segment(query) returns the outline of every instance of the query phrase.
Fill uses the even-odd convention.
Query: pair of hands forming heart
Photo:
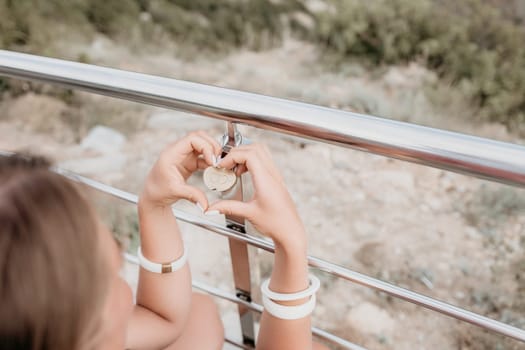
[[[203,191],[187,184],[186,181],[195,171],[215,165],[215,161],[222,151],[220,144],[206,133],[202,131],[197,131],[189,134],[178,141],[167,146],[162,152],[147,177],[140,199],[140,205],[149,210],[165,209],[180,199],[185,199],[200,205],[205,212],[214,211],[247,219],[260,233],[273,239],[276,245],[286,247],[298,245],[306,250],[306,239],[303,225],[296,210],[295,206],[287,190],[283,179],[274,163],[266,146],[258,144],[244,145],[232,149],[225,158],[218,163],[219,168],[233,169],[237,165],[236,176],[248,171],[251,175],[254,188],[253,198],[246,202],[231,200],[220,200],[210,205]]]

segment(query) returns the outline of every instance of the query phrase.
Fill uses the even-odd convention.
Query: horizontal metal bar
[[[217,297],[246,307],[255,312],[262,313],[264,308],[261,305],[254,302],[248,302],[239,298],[234,293],[229,293],[220,289],[195,280],[193,280],[191,285],[195,288]],[[343,339],[316,327],[312,327],[312,334],[322,339],[350,350],[365,350],[367,349]],[[132,254],[126,253],[124,255],[127,261],[134,264],[138,264],[138,258]]]
[[[187,111],[210,117],[345,146],[378,154],[519,186],[525,186],[525,147],[517,145],[380,118],[282,99],[155,76],[56,59],[0,50],[0,75],[46,82],[143,103]]]
[[[308,256],[308,262],[310,266],[315,267],[323,271],[346,280],[351,281],[423,307],[454,318],[509,337],[525,342],[525,330],[489,318],[461,308],[397,286],[391,284],[312,256]],[[173,208],[174,215],[180,220],[203,228],[226,237],[238,240],[269,252],[274,252],[274,246],[271,242],[246,234],[240,235],[235,231],[215,223]],[[67,171],[57,169],[58,172],[72,179],[86,184],[98,190],[113,196],[136,204],[138,200],[137,196],[101,183]]]

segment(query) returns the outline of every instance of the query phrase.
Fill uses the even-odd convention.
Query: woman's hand
[[[272,271],[269,288],[273,291],[280,293],[293,293],[304,290],[308,287],[307,246],[305,231],[294,204],[286,188],[282,177],[274,164],[266,147],[259,145],[250,145],[233,148],[223,160],[219,162],[219,166],[230,169],[237,166],[236,173],[240,174],[247,171],[251,174],[254,190],[253,198],[247,202],[228,200],[216,202],[210,206],[209,210],[217,210],[225,214],[242,217],[250,221],[259,232],[271,238],[275,244],[274,267]],[[270,314],[265,310],[261,318],[257,348],[261,350],[294,349],[312,349],[311,321],[309,316],[291,321],[278,318]],[[307,300],[301,300],[282,302],[288,305],[296,305]]]
[[[171,144],[163,150],[147,177],[140,199],[141,206],[165,208],[170,206],[180,199],[186,199],[201,206],[204,211],[208,206],[208,201],[204,193],[200,190],[187,184],[186,181],[196,170],[205,168],[214,164],[214,161],[221,152],[221,145],[202,130],[197,132],[193,132],[176,142]]]
[[[229,169],[237,167],[236,173],[239,175],[247,171],[251,174],[254,187],[254,194],[252,199],[247,202],[228,200],[218,201],[210,206],[208,210],[217,210],[224,214],[243,217],[250,221],[260,233],[273,239],[275,244],[286,248],[294,247],[306,250],[306,238],[303,225],[296,210],[295,205],[287,190],[283,179],[273,161],[268,150],[264,145],[253,144],[233,148],[224,159],[219,162],[218,166]]]

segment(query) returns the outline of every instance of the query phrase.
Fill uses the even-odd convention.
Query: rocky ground
[[[242,132],[254,141],[268,144],[284,176],[308,230],[311,254],[361,272],[521,327],[525,327],[525,255],[525,191],[460,175],[351,150],[297,139],[245,127]],[[296,99],[341,108],[353,109],[513,142],[524,142],[500,126],[488,124],[474,126],[447,113],[463,111],[462,101],[452,101],[438,111],[427,100],[422,85],[435,78],[415,65],[387,70],[380,77],[372,77],[357,66],[343,75],[322,71],[316,64],[317,53],[302,43],[290,42],[278,49],[257,53],[241,51],[220,59],[201,57],[191,62],[174,59],[166,54],[135,54],[100,37],[89,47],[70,47],[71,52],[88,52],[93,62],[110,66]],[[192,130],[203,129],[218,137],[223,131],[223,123],[182,113],[79,93],[82,109],[52,97],[32,94],[5,100],[0,105],[0,149],[16,150],[27,149],[54,157],[62,166],[132,192],[137,192],[155,157],[165,145]],[[519,349],[519,344],[353,284],[319,273],[323,283],[313,323],[371,349]],[[233,290],[227,240],[182,223],[194,278],[228,290]],[[132,207],[96,196],[96,200],[112,228],[135,246],[136,222]],[[228,333],[237,337],[235,307],[218,299]],[[271,268],[271,256],[265,252],[254,253],[262,276],[267,276]],[[197,215],[197,210],[185,202],[178,207]],[[110,125],[111,129],[93,127],[98,124]],[[192,181],[202,187],[198,174]],[[134,276],[131,266],[126,276]]]

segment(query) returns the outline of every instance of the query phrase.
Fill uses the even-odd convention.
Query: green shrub
[[[9,82],[8,80],[4,78],[0,78],[0,100],[2,97],[3,93],[9,89]]]
[[[138,1],[134,0],[90,0],[86,2],[89,5],[85,7],[85,14],[90,23],[92,23],[96,30],[102,33],[110,35],[114,35],[128,31],[130,26],[134,26],[138,22],[140,11],[140,5]]]
[[[84,14],[87,5],[84,0],[72,0],[68,1],[62,0],[0,0],[0,47],[5,48],[33,52],[44,53],[50,42],[56,40],[58,31],[63,26],[67,26],[74,29],[78,32],[82,31],[85,27],[87,21]]]
[[[357,57],[371,65],[403,64],[412,61],[420,61],[435,71],[443,78],[451,81],[456,85],[480,107],[483,118],[503,122],[512,127],[525,122],[525,33],[522,27],[506,17],[499,7],[492,6],[481,0],[467,0],[459,2],[448,0],[422,0],[418,1],[406,0],[332,0],[330,10],[316,14],[317,27],[311,33],[310,39],[322,45],[331,55],[340,61]]]
[[[283,30],[282,15],[289,12],[302,8],[298,1],[288,1],[277,3],[265,0],[235,1],[223,1],[219,3],[212,0],[152,0],[148,2],[147,10],[151,13],[153,22],[163,27],[180,44],[188,44],[202,49],[223,51],[233,47],[246,46],[255,49],[265,48],[280,42]]]
[[[525,191],[515,188],[498,184],[486,184],[484,183],[475,191],[466,195],[461,194],[455,203],[459,212],[463,215],[468,224],[475,226],[484,232],[488,232],[492,231],[497,232],[499,228],[509,222],[512,222],[512,218],[521,215],[525,210]]]
[[[23,41],[23,33],[20,33],[12,16],[10,16],[10,12],[7,5],[7,0],[0,0],[0,48],[5,48],[11,46],[13,43]]]
[[[141,12],[148,12],[151,17],[150,25],[157,26],[169,34],[179,44],[187,44],[203,49],[222,50],[234,47],[245,46],[258,49],[273,45],[280,41],[283,31],[283,15],[305,9],[299,0],[289,0],[278,2],[266,0],[226,0],[219,2],[212,0],[16,0],[0,0],[0,45],[5,48],[23,48],[30,52],[32,48],[40,49],[42,44],[53,38],[49,34],[56,25],[67,25],[76,31],[90,25],[94,30],[113,37],[128,35],[131,28],[138,28],[144,31],[144,41],[156,40],[147,36],[151,32],[147,24],[141,23],[140,16]]]

